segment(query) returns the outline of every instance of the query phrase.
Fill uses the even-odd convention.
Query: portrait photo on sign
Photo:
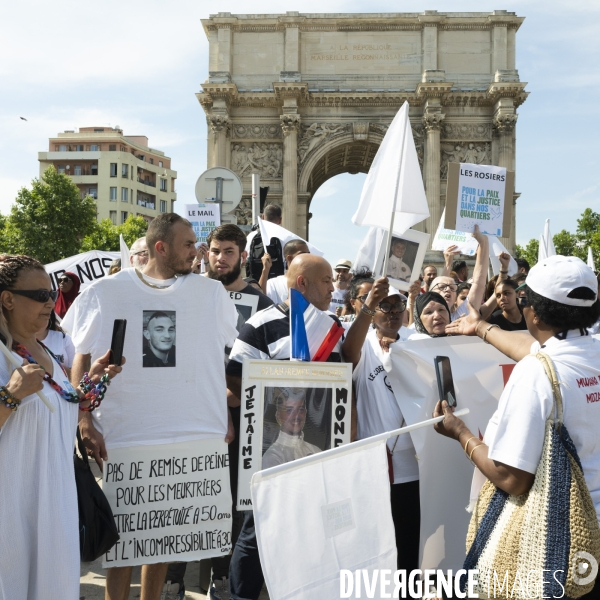
[[[377,257],[376,273],[382,273],[386,252],[388,255],[387,267],[385,275],[393,286],[403,291],[407,291],[411,283],[419,277],[424,259],[429,238],[429,234],[409,229],[401,235],[393,234],[388,252],[387,249],[387,235],[385,235]]]
[[[167,310],[143,310],[143,337],[142,341],[143,357],[143,367],[176,367],[176,312]]]
[[[330,387],[282,387],[264,387],[264,406],[262,448],[262,469],[268,468],[318,453],[331,447],[332,391]]]

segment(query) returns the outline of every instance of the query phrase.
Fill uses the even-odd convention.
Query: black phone
[[[449,356],[436,356],[434,359],[438,389],[440,401],[445,400],[447,401],[449,406],[453,408],[457,406],[456,394],[454,386],[450,362]]]
[[[112,364],[120,366],[122,361],[125,336],[127,321],[126,319],[115,319],[114,324],[110,352],[110,364]]]

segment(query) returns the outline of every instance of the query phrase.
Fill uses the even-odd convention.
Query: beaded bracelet
[[[95,408],[99,407],[104,397],[107,390],[107,386],[110,383],[108,374],[104,374],[101,378],[99,384],[94,384],[90,377],[88,372],[84,373],[79,385],[84,393],[84,398],[80,401],[80,410],[87,412],[91,412],[95,410]],[[84,401],[89,401],[90,403],[88,407],[82,407],[81,404]]]
[[[13,411],[17,410],[21,403],[21,401],[13,396],[8,390],[5,386],[0,386],[0,401],[2,402],[9,408]]]

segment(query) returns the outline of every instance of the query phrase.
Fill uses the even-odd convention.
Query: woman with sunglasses
[[[389,382],[383,363],[385,353],[389,352],[390,345],[399,341],[406,303],[406,298],[390,286],[387,277],[374,281],[369,274],[354,277],[350,291],[356,313],[356,317],[347,333],[342,348],[344,359],[353,364],[353,380],[356,397],[358,440],[402,427],[404,419]],[[388,440],[387,444],[390,467],[392,517],[395,529],[398,558],[398,569],[418,569],[420,515],[418,469],[414,448],[410,436],[404,435]]]
[[[59,293],[56,302],[55,311],[60,318],[62,319],[71,305],[79,294],[80,286],[81,285],[79,277],[73,273],[69,272],[65,272],[58,280]]]
[[[517,282],[509,278],[498,283],[495,288],[495,297],[500,310],[495,311],[487,320],[490,324],[495,324],[505,331],[510,331],[527,330],[527,326],[522,311],[521,304],[526,302],[526,297],[517,297]]]
[[[51,290],[51,282],[41,263],[31,257],[2,255],[0,259],[0,333],[5,344],[24,365],[15,370],[4,357],[0,357],[0,597],[12,600],[78,600],[80,578],[78,508],[73,465],[73,450],[80,408],[89,411],[91,399],[94,403],[103,397],[102,388],[97,386],[103,376],[114,377],[122,368],[109,364],[109,352],[93,364],[84,386],[94,391],[84,393],[80,388],[74,389],[57,361],[36,338],[38,332],[47,327],[58,293]],[[51,412],[35,393],[42,390],[55,410]]]

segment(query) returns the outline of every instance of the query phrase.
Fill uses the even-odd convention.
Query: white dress
[[[78,404],[67,402],[45,381],[43,391],[55,408],[52,414],[36,394],[24,398],[18,410],[12,413],[0,431],[0,600],[78,600],[79,594],[80,566],[77,495],[74,476],[73,452],[78,416]],[[6,359],[0,356],[0,384],[8,383],[10,375]],[[53,360],[55,380],[62,386],[66,378],[58,364]]]

